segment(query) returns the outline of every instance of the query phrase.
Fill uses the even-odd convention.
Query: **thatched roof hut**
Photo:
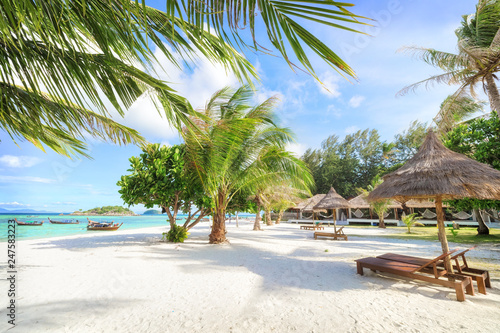
[[[356,197],[349,200],[348,201],[350,205],[350,208],[358,208],[363,209],[370,208],[369,202],[365,199],[365,194],[361,194]],[[388,208],[402,208],[401,204],[394,200],[391,200],[390,205],[389,203]]]
[[[411,199],[435,199],[435,203],[438,227],[443,253],[447,253],[449,250],[444,227],[444,215],[442,207],[442,200],[468,197],[482,199],[500,200],[500,171],[494,169],[488,165],[477,162],[461,154],[451,151],[443,145],[434,132],[430,130],[418,152],[401,168],[383,177],[384,182],[372,191],[368,197],[368,201],[386,198],[393,198],[403,203]],[[447,260],[447,268],[452,270],[449,260]]]

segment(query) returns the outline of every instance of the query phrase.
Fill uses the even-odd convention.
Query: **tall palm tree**
[[[165,117],[180,129],[181,123],[187,123],[193,112],[187,100],[176,94],[168,83],[154,78],[151,65],[157,61],[152,48],[153,44],[176,66],[201,54],[213,62],[221,63],[241,80],[249,82],[256,76],[255,68],[236,50],[248,48],[263,50],[255,33],[258,21],[262,22],[274,47],[291,64],[287,50],[292,50],[299,62],[314,76],[314,70],[303,48],[307,45],[321,58],[344,74],[354,77],[353,70],[329,48],[296,21],[292,17],[308,21],[354,31],[342,24],[349,23],[358,24],[360,17],[346,10],[351,4],[322,0],[306,5],[290,0],[251,0],[243,2],[230,0],[197,1],[193,0],[166,0],[166,12],[146,6],[144,1],[122,0],[4,0],[0,4],[0,85],[2,92],[0,99],[0,127],[14,139],[28,140],[41,149],[45,145],[61,154],[85,153],[85,134],[119,143],[142,142],[143,138],[135,131],[109,119],[108,101],[121,115],[142,94],[152,94],[158,107],[162,106]],[[250,31],[251,43],[244,42],[243,31]]]
[[[221,243],[226,241],[225,232],[225,216],[226,210],[233,196],[243,189],[250,189],[254,192],[264,184],[274,184],[287,182],[298,188],[308,189],[312,182],[312,178],[306,166],[291,153],[286,151],[284,147],[292,138],[291,132],[287,129],[276,126],[273,111],[276,99],[272,98],[256,106],[252,107],[249,103],[252,97],[252,91],[247,87],[243,87],[233,92],[228,88],[223,89],[213,95],[202,112],[203,118],[195,121],[201,131],[183,131],[190,163],[195,168],[207,195],[213,200],[213,222],[212,231],[209,238],[211,243]]]
[[[439,132],[443,134],[449,131],[457,124],[462,121],[466,120],[466,118],[480,111],[482,111],[485,103],[482,101],[478,101],[468,96],[463,96],[456,98],[451,95],[445,99],[441,105],[440,110],[433,120],[437,127]]]
[[[500,0],[479,0],[474,14],[463,17],[462,26],[456,30],[458,41],[458,54],[439,51],[434,49],[418,47],[407,47],[403,49],[412,52],[426,62],[434,66],[442,69],[445,73],[433,76],[404,88],[397,94],[404,94],[422,85],[429,86],[435,83],[458,84],[460,88],[452,95],[452,99],[462,98],[468,88],[472,97],[476,97],[474,88],[481,83],[489,98],[491,109],[497,112],[500,119],[500,96],[496,82],[496,73],[500,71]]]

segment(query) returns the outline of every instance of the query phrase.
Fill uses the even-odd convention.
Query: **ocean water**
[[[8,220],[12,220],[16,218],[20,221],[24,222],[37,221],[44,221],[43,226],[23,226],[15,225],[16,240],[29,239],[35,239],[82,234],[91,233],[111,233],[114,231],[87,231],[87,216],[80,216],[39,215],[36,217],[29,217],[25,214],[10,214],[8,215],[0,215],[0,242],[5,242],[8,237]],[[111,216],[107,217],[101,216],[88,216],[92,220],[100,222],[108,222],[123,223],[119,230],[126,230],[160,226],[168,227],[168,216],[164,215],[142,215],[140,216]],[[81,223],[68,225],[52,224],[48,221],[48,217],[55,221],[77,220]],[[183,224],[186,216],[178,215],[178,224]]]

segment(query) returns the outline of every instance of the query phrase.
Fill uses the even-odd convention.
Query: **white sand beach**
[[[299,226],[287,224],[268,227],[263,231],[253,231],[251,222],[241,223],[237,229],[233,223],[227,225],[230,245],[207,245],[209,228],[206,224],[195,227],[185,244],[160,243],[162,227],[126,231],[91,233],[84,235],[17,242],[17,326],[8,332],[500,332],[500,272],[492,271],[492,287],[485,296],[476,292],[475,296],[466,295],[466,302],[456,302],[454,290],[365,270],[365,276],[356,275],[355,259],[389,252],[430,257],[440,255],[439,242],[413,241],[373,237],[391,231],[374,228],[344,228],[350,241],[313,240],[313,231],[299,230]],[[500,264],[500,246],[482,245],[467,255],[475,266],[489,263]],[[4,276],[1,280],[2,310],[0,332],[10,328],[5,313],[7,282]],[[6,252],[6,243],[1,243],[2,251]]]

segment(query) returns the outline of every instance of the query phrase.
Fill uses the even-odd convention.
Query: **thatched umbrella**
[[[312,208],[325,197],[325,194],[317,194],[315,195],[309,199],[307,201],[301,209],[301,212],[305,212],[309,213],[310,212],[312,213],[312,217],[313,223],[314,225],[314,216],[315,210]]]
[[[334,229],[336,233],[336,209],[343,208],[350,208],[349,202],[338,194],[332,186],[331,188],[321,201],[318,202],[312,209],[316,211],[326,209],[333,209]]]
[[[468,197],[482,199],[500,200],[500,171],[494,169],[488,165],[477,162],[461,154],[451,151],[443,145],[434,132],[430,130],[418,152],[401,168],[383,177],[384,182],[372,191],[368,197],[369,201],[387,198],[392,198],[403,203],[411,199],[427,200],[434,199],[436,209],[438,229],[438,235],[441,242],[443,254],[449,251],[444,224],[444,217],[442,205],[443,200]],[[450,261],[446,259],[447,269],[451,269]]]

